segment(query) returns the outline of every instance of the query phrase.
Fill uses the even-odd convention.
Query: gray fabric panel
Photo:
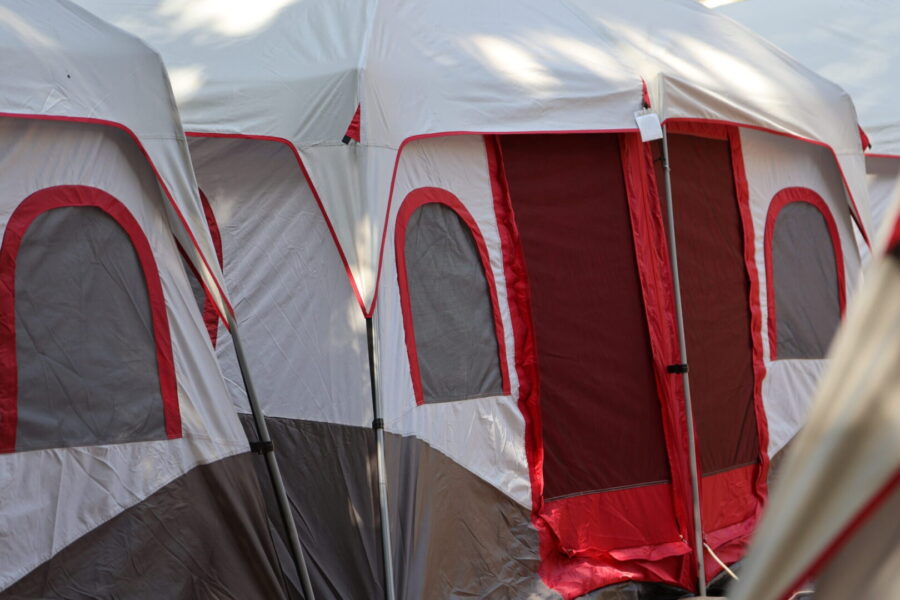
[[[815,600],[836,600],[859,599],[887,600],[900,598],[900,487],[896,487],[890,495],[828,563],[817,579]]]
[[[772,243],[772,260],[774,276],[777,328],[777,358],[824,358],[840,320],[840,309],[834,248],[823,215],[813,205],[803,202],[794,202],[782,208],[777,218]]]
[[[182,264],[188,279],[201,319],[205,318],[206,300],[207,300],[206,293],[201,282],[197,277],[191,264],[182,256],[181,258]]]
[[[369,599],[383,598],[380,524],[375,482],[374,433],[370,428],[279,418],[267,418],[268,427],[273,440],[303,546],[317,600]],[[303,598],[264,461],[256,461],[257,473],[266,501],[270,527],[278,550],[279,560],[286,574],[291,599]],[[240,418],[250,439],[257,439],[250,415],[241,414]]]
[[[540,561],[538,535],[530,520],[530,510],[520,505],[473,473],[418,438],[386,434],[386,455],[395,577],[398,598],[419,599],[470,598],[498,600],[528,600],[560,599],[559,595],[547,587],[537,574]]]
[[[41,214],[27,230],[18,253],[16,272],[16,342],[18,373],[18,407],[17,450],[126,442],[166,438],[164,418],[148,294],[142,270],[129,237],[115,221],[99,209],[91,207],[63,207]]]
[[[2,600],[120,600],[249,600],[254,599],[279,600],[285,597],[271,539],[266,531],[264,507],[251,463],[262,459],[245,454],[197,467],[138,504],[83,536],[0,594]]]
[[[408,221],[404,250],[406,261],[410,300],[424,400],[428,402],[442,402],[502,394],[502,379],[491,299],[481,259],[470,231],[454,211],[442,204],[430,203],[418,208]]]

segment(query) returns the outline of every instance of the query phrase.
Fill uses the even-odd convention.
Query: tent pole
[[[688,362],[685,335],[676,244],[672,186],[666,127],[663,127],[662,150],[663,165],[665,174],[665,185],[667,220],[667,234],[668,248],[673,281],[680,358],[681,364],[674,370],[670,368],[670,372],[681,373],[683,381],[688,441],[689,463],[693,508],[694,534],[694,544],[697,561],[699,597],[705,597],[707,589],[706,583],[702,517],[701,511],[695,437],[695,430],[688,370],[687,366]]]
[[[373,319],[370,314],[366,319],[366,327],[371,391],[374,415],[373,428],[376,434],[377,471],[380,507],[383,559],[385,583],[385,600],[395,600],[395,596],[388,502],[384,441],[384,432],[381,401],[377,393]]]
[[[249,402],[259,442],[254,450],[264,454],[268,471],[275,493],[280,513],[288,536],[289,544],[296,568],[301,580],[304,596],[308,600],[315,599],[308,570],[299,537],[282,477],[264,415],[259,405],[239,336],[236,320],[230,313],[228,317],[229,328],[243,381]]]

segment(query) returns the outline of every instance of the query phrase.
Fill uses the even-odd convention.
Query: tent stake
[[[308,600],[315,599],[308,570],[299,537],[282,477],[264,415],[259,405],[239,336],[236,320],[233,315],[228,315],[229,327],[244,385],[248,398],[257,434],[266,462],[267,468],[275,493],[280,513],[288,536],[290,549],[303,587],[304,597]]]
[[[689,379],[687,366],[688,362],[684,326],[676,243],[671,175],[666,128],[663,126],[662,150],[663,164],[665,175],[665,184],[667,219],[667,237],[670,262],[672,272],[680,358],[682,368],[670,372],[680,373],[683,379],[689,456],[689,466],[693,506],[694,536],[694,544],[697,561],[698,575],[698,588],[700,597],[706,596],[705,558],[696,451],[695,438],[695,430]]]
[[[381,402],[377,393],[373,322],[371,314],[366,319],[367,342],[370,376],[370,383],[374,416],[373,426],[376,436],[377,469],[381,523],[384,575],[385,581],[385,600],[395,600],[395,593],[393,577],[393,569],[387,489],[384,441],[384,433]]]

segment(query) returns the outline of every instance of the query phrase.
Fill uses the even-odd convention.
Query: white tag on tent
[[[663,138],[663,135],[660,120],[657,114],[648,110],[643,110],[635,113],[635,121],[639,129],[642,141],[647,142]]]

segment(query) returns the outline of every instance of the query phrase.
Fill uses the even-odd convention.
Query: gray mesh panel
[[[840,320],[840,309],[835,254],[825,219],[816,207],[805,202],[794,202],[781,209],[775,225],[772,246],[777,327],[777,358],[824,358]]]
[[[404,249],[414,330],[424,398],[426,402],[442,402],[502,394],[502,380],[490,294],[480,257],[471,232],[453,210],[441,204],[431,203],[418,208],[408,222]]]
[[[138,259],[128,236],[113,219],[97,208],[63,207],[41,214],[26,231],[17,257],[15,306],[18,379],[18,411],[17,450],[126,442],[166,438],[147,288]]]

